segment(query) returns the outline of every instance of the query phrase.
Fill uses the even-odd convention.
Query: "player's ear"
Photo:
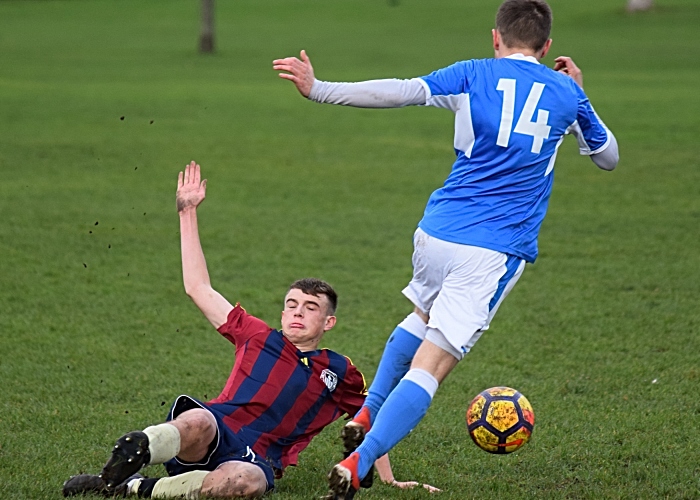
[[[324,328],[324,332],[328,331],[334,327],[336,323],[336,317],[334,316],[328,316],[325,323]]]
[[[500,39],[498,31],[496,29],[492,29],[492,31],[493,47],[495,51],[498,51],[500,47]]]
[[[543,59],[547,54],[551,47],[552,41],[552,40],[550,37],[544,45],[542,50],[541,53],[540,59]]]

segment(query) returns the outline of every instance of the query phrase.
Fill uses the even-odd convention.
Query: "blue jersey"
[[[609,131],[595,113],[584,92],[570,77],[539,64],[534,58],[517,55],[506,58],[462,61],[420,78],[428,95],[426,105],[449,109],[455,113],[454,147],[457,156],[449,176],[442,187],[431,195],[419,226],[425,232],[441,240],[487,248],[519,257],[531,262],[536,259],[538,233],[547,209],[553,181],[553,167],[557,152],[569,127],[578,124],[591,154],[605,150],[609,142]]]

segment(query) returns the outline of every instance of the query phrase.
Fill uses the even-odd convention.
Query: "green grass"
[[[421,75],[459,59],[490,56],[490,30],[498,1],[418,0],[333,2],[289,0],[217,2],[218,54],[204,57],[196,54],[199,1],[68,1],[0,1],[0,381],[0,490],[5,498],[58,499],[62,482],[73,473],[99,470],[114,439],[123,432],[162,420],[171,401],[181,392],[205,399],[219,394],[233,362],[233,350],[210,327],[182,291],[174,194],[177,171],[196,158],[209,179],[208,199],[200,210],[202,238],[215,288],[274,325],[287,284],[309,274],[330,280],[340,292],[339,323],[324,345],[349,355],[371,380],[389,330],[411,309],[399,292],[410,277],[411,236],[429,193],[443,182],[452,162],[452,116],[436,109],[362,110],[308,104],[271,70],[271,60],[307,48],[320,79],[339,80]],[[396,477],[426,481],[446,490],[439,498],[699,498],[700,398],[700,253],[700,166],[697,153],[700,5],[694,0],[658,0],[656,11],[629,17],[623,11],[624,0],[552,1],[555,17],[553,55],[571,54],[583,69],[587,93],[620,142],[622,161],[614,174],[599,171],[567,141],[559,155],[554,193],[540,239],[541,258],[529,267],[487,333],[439,391],[427,418],[392,454]],[[532,443],[512,456],[490,456],[473,446],[463,424],[467,403],[477,392],[494,385],[513,385],[529,397],[538,419]],[[308,499],[324,492],[324,474],[339,456],[338,422],[315,440],[278,486],[275,499]],[[357,498],[428,498],[425,491],[400,492],[379,484]]]

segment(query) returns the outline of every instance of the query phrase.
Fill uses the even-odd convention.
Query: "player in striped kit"
[[[295,281],[287,292],[281,317],[282,329],[274,329],[261,320],[248,314],[239,304],[234,306],[212,288],[199,238],[196,208],[205,198],[206,180],[201,181],[200,166],[192,162],[178,177],[177,204],[180,219],[183,278],[186,292],[214,327],[236,347],[235,365],[220,396],[206,403],[184,395],[178,397],[169,412],[166,423],[128,433],[119,439],[100,475],[83,474],[71,477],[63,486],[64,496],[94,493],[145,498],[257,497],[274,488],[274,478],[280,478],[287,466],[296,464],[298,455],[324,427],[345,414],[355,415],[366,398],[364,378],[348,358],[327,349],[317,349],[321,339],[336,323],[337,294],[327,282],[311,278]],[[417,486],[416,482],[396,482],[393,477],[387,456],[376,462],[381,479],[401,488]],[[143,466],[162,463],[171,477],[147,479],[137,473]]]
[[[445,184],[431,195],[414,237],[413,278],[403,292],[416,309],[391,333],[364,406],[343,431],[346,448],[359,448],[331,470],[329,498],[351,499],[375,459],[396,445],[423,418],[438,387],[488,327],[496,311],[523,272],[526,262],[534,262],[537,256],[537,239],[552,190],[554,161],[565,135],[571,133],[578,139],[581,154],[587,155],[603,170],[613,170],[619,160],[616,139],[594,111],[583,89],[582,73],[569,57],[557,57],[553,71],[538,62],[550,51],[552,14],[545,0],[507,0],[499,7],[493,32],[494,59],[461,61],[420,78],[377,80],[353,83],[333,83],[316,80],[308,55],[302,50],[301,59],[293,57],[273,61],[273,68],[295,84],[302,95],[316,102],[375,108],[423,105],[448,109],[455,114],[454,150],[457,156]]]

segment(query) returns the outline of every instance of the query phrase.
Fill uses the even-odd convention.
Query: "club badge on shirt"
[[[321,379],[331,392],[335,390],[338,380],[338,376],[333,372],[328,369],[324,369],[321,373],[320,377]]]

